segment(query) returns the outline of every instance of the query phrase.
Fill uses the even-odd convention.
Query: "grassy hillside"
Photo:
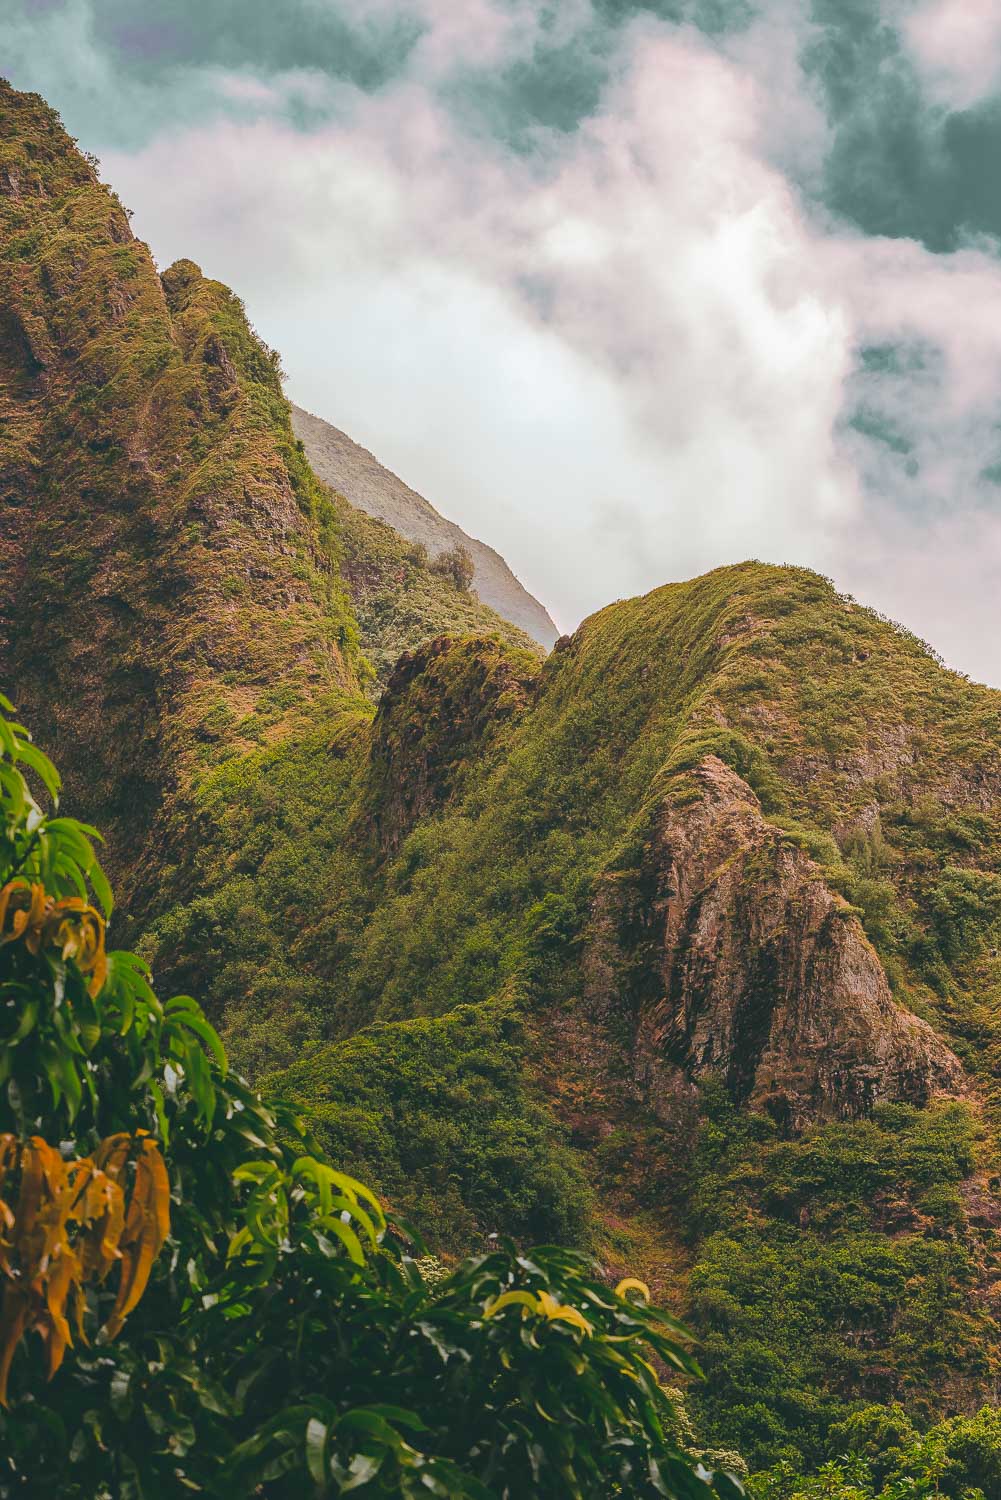
[[[422,545],[414,545],[387,523],[366,514],[333,490],[330,495],[338,514],[342,551],[342,569],[358,624],[362,647],[376,674],[371,691],[380,694],[398,658],[420,642],[442,636],[493,635],[515,647],[529,650],[541,658],[544,652],[536,640],[480,600],[476,591],[459,588],[449,577],[434,569],[429,553]]]
[[[558,896],[578,937],[583,933],[596,880],[637,871],[658,809],[683,805],[698,794],[691,770],[711,753],[733,768],[759,798],[764,814],[790,847],[804,849],[858,910],[902,1000],[936,1015],[959,1046],[973,962],[980,992],[992,960],[986,938],[998,914],[994,894],[1001,842],[996,810],[1001,780],[1001,696],[945,671],[922,645],[861,607],[847,602],[815,574],[748,564],[611,607],[591,619],[543,667],[537,702],[501,755],[479,760],[467,802],[418,838],[435,841],[435,858],[422,860],[391,901],[381,900],[364,973],[386,952],[385,971],[378,984],[380,1015],[413,1005],[417,991],[432,1009],[461,993],[474,1000],[525,966],[511,927],[537,901]],[[429,990],[426,956],[436,970]]]
[[[703,1331],[709,1383],[694,1405],[714,1441],[735,1440],[755,1462],[824,1457],[827,1432],[860,1403],[902,1401],[919,1421],[978,1405],[994,1377],[1000,1347],[992,1297],[1001,1246],[993,1105],[998,911],[992,900],[1001,851],[991,813],[998,778],[998,696],[944,670],[923,645],[804,571],[747,564],[602,611],[542,667],[490,641],[420,653],[392,678],[373,723],[341,758],[336,808],[328,775],[315,802],[298,794],[282,839],[219,850],[199,903],[176,908],[151,940],[160,965],[180,951],[201,954],[198,976],[229,1021],[231,1042],[263,1070],[295,1051],[281,1079],[340,1149],[359,1161],[442,1244],[456,1248],[505,1225],[593,1242],[611,1269],[637,1263],[659,1290],[670,1284]],[[667,981],[670,951],[693,943],[713,892],[740,865],[740,883],[708,965],[719,968],[734,945],[772,976],[769,1047],[757,1036],[771,1092],[748,1113],[740,1085],[755,1034],[724,1015],[734,1055],[699,1059],[697,973]],[[867,964],[885,988],[874,1030],[859,1029],[856,992],[830,967],[817,1027],[839,1063],[820,1092],[795,1094],[813,1043],[801,1027],[807,978],[848,936],[849,970]],[[706,869],[686,842],[686,828],[705,829],[705,768],[721,765],[722,824],[753,840]],[[824,892],[826,917],[804,951],[797,905],[779,906],[773,931],[759,932],[755,915],[802,889]],[[282,934],[280,967],[240,934],[256,909]],[[304,1002],[290,1032],[265,986]],[[324,871],[307,909],[293,896],[302,870]],[[675,920],[672,903],[695,871],[700,900]],[[206,914],[232,969],[206,958]],[[901,1035],[908,1066],[893,1065],[891,1041]]]
[[[919,1425],[994,1398],[1000,1353],[1001,1184],[996,1173],[1001,965],[1001,696],[946,670],[924,645],[805,570],[744,563],[601,610],[544,661],[474,603],[439,587],[392,533],[350,512],[316,481],[293,437],[274,356],[255,338],[234,295],[183,261],[159,277],[121,210],[39,100],[2,90],[0,398],[4,423],[0,542],[0,682],[76,775],[75,806],[110,829],[110,857],[161,988],[201,995],[242,1067],[280,1080],[329,1141],[451,1254],[501,1232],[593,1245],[610,1275],[627,1266],[692,1314],[703,1335],[707,1384],[692,1400],[705,1433],[758,1463],[821,1461],[855,1412],[899,1402]],[[385,690],[375,705],[346,577]]]
[[[72,767],[88,766],[85,802],[110,833],[110,863],[136,912],[155,903],[153,868],[171,861],[172,826],[187,817],[178,810],[216,743],[250,719],[275,737],[320,697],[355,695],[362,666],[354,621],[342,582],[337,517],[295,445],[275,357],[252,332],[237,297],[184,261],[158,277],[147,248],[133,237],[126,214],[41,99],[1,86],[0,227],[0,396],[6,445],[0,459],[5,524],[0,533],[0,638],[4,674],[40,735]]]

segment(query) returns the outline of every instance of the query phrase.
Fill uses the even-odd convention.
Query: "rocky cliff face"
[[[608,607],[541,661],[488,616],[412,592],[399,536],[366,517],[357,522],[316,478],[295,440],[273,357],[253,334],[236,297],[183,260],[159,277],[123,213],[40,100],[1,87],[0,111],[0,685],[72,776],[68,802],[108,831],[111,862],[161,986],[203,995],[245,1068],[280,1074],[341,1155],[403,1196],[403,1206],[454,1248],[508,1225],[541,1238],[575,1236],[663,1284],[665,1263],[691,1280],[720,1431],[780,1456],[793,1438],[823,1452],[825,1424],[858,1401],[902,1399],[927,1412],[967,1401],[1000,1360],[991,1168],[1001,1108],[1001,696],[945,670],[926,647],[806,570],[743,564]],[[377,713],[361,689],[368,677],[345,573],[388,686]]]
[[[329,423],[293,405],[293,425],[317,474],[356,507],[387,523],[408,540],[425,545],[432,557],[458,545],[464,546],[473,558],[475,569],[474,588],[482,602],[548,649],[560,634],[543,605],[524,588],[495,549],[469,535],[442,515],[426,500],[378,462],[373,455]]]
[[[183,261],[158,277],[147,248],[134,238],[122,206],[97,179],[44,101],[0,85],[3,131],[0,202],[0,398],[5,444],[0,460],[4,521],[0,534],[0,663],[18,707],[71,771],[71,786],[112,835],[112,865],[128,893],[144,863],[139,851],[176,790],[196,773],[199,750],[225,724],[250,718],[279,689],[286,706],[356,689],[356,631],[344,598],[335,538],[324,532],[320,490],[295,448],[274,360],[250,329],[234,295]]]
[[[585,968],[587,998],[606,1016],[622,1003],[621,975],[628,973],[627,992],[635,997],[636,1068],[642,1074],[645,1062],[671,1064],[689,1081],[719,1075],[736,1102],[765,1110],[782,1125],[800,1129],[812,1118],[859,1118],[887,1100],[924,1104],[935,1094],[963,1090],[963,1069],[933,1028],[894,1002],[884,970],[855,910],[829,887],[819,865],[764,819],[759,799],[740,775],[711,754],[694,767],[695,800],[664,800],[654,814],[639,867],[629,878],[605,877],[597,887]]]

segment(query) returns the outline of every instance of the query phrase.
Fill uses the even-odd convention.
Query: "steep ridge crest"
[[[278,1076],[341,1157],[383,1186],[450,1251],[497,1230],[591,1243],[607,1262],[684,1280],[706,1341],[705,1422],[759,1458],[822,1452],[831,1423],[864,1400],[904,1401],[918,1415],[967,1406],[1000,1360],[991,1168],[1001,1114],[1001,696],[946,670],[925,645],[805,569],[744,563],[607,607],[539,660],[499,631],[417,633],[442,603],[418,610],[377,712],[343,573],[349,516],[310,470],[291,428],[275,356],[255,337],[234,294],[183,260],[159,276],[120,207],[40,100],[0,88],[0,388],[5,433],[0,458],[0,683],[73,777],[72,809],[108,828],[111,860],[161,988],[202,995],[243,1067]],[[353,532],[359,570],[370,532]]]

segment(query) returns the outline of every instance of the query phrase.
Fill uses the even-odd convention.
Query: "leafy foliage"
[[[524,1072],[524,1022],[510,999],[457,1008],[445,1017],[376,1024],[341,1042],[316,1045],[281,1075],[282,1089],[308,1117],[333,1158],[349,1160],[382,1189],[431,1242],[456,1254],[490,1233],[579,1244],[587,1241],[591,1199],[579,1165],[530,1088]]]
[[[58,1369],[72,1337],[69,1318],[74,1319],[78,1336],[85,1339],[85,1288],[89,1282],[102,1282],[115,1264],[119,1270],[118,1295],[102,1331],[109,1340],[117,1334],[143,1294],[153,1264],[169,1231],[169,1188],[163,1160],[156,1143],[141,1133],[136,1140],[124,1134],[104,1140],[93,1158],[65,1162],[60,1152],[38,1136],[21,1143],[13,1135],[0,1135],[0,1192],[11,1175],[20,1179],[16,1200],[0,1199],[0,1218],[5,1236],[0,1252],[0,1266],[6,1277],[0,1323],[0,1404],[7,1405],[7,1383],[13,1355],[25,1331],[38,1331],[46,1348],[49,1379]],[[127,1208],[120,1181],[134,1145],[136,1151],[131,1199]]]
[[[988,1323],[969,1303],[980,1252],[967,1227],[958,1187],[973,1169],[977,1129],[967,1107],[955,1104],[928,1110],[883,1105],[870,1122],[824,1126],[784,1141],[768,1119],[738,1118],[719,1090],[708,1090],[706,1118],[691,1167],[692,1229],[702,1240],[690,1283],[694,1316],[704,1333],[705,1388],[693,1393],[693,1407],[709,1435],[734,1441],[754,1467],[785,1460],[797,1466],[822,1460],[831,1432],[848,1419],[861,1393],[871,1400],[901,1401],[914,1420],[933,1420],[940,1410],[935,1392],[948,1380],[968,1379],[973,1389],[992,1376]]]
[[[439,553],[431,565],[433,571],[448,579],[459,592],[469,592],[472,587],[475,571],[473,560],[467,548],[460,544]]]
[[[859,1411],[831,1432],[831,1452],[836,1454],[809,1476],[798,1474],[788,1462],[756,1475],[748,1490],[755,1500],[933,1500],[989,1500],[1001,1487],[1001,1414],[996,1407],[984,1407],[977,1415],[952,1418],[920,1434],[899,1407],[868,1407]]]
[[[431,561],[426,545],[407,541],[387,523],[364,513],[332,490],[329,496],[338,518],[343,559],[342,568],[358,623],[362,648],[377,673],[369,691],[381,692],[399,658],[422,643],[443,636],[494,636],[541,659],[542,650],[533,639],[478,598],[472,588],[457,587],[449,572]]]
[[[510,1500],[517,1496],[737,1497],[737,1481],[698,1466],[678,1442],[678,1411],[650,1361],[690,1377],[699,1374],[679,1323],[651,1306],[641,1283],[604,1286],[586,1256],[549,1247],[522,1254],[510,1243],[443,1276],[425,1277],[375,1194],[325,1160],[291,1109],[268,1106],[229,1070],[220,1041],[192,999],[159,1002],[139,959],[104,951],[111,899],[93,852],[94,831],[42,811],[25,774],[36,774],[54,801],[59,779],[18,724],[2,719],[0,876],[9,917],[0,951],[0,1002],[13,1022],[4,1038],[0,1150],[1,1264],[8,1278],[0,1321],[0,1377],[10,1374],[9,1413],[0,1414],[0,1495],[53,1492],[74,1500],[198,1493],[210,1496],[388,1495]],[[2,1192],[11,1173],[20,1179],[16,1199]],[[22,1334],[41,1333],[45,1359]],[[117,1265],[117,1292],[105,1286]]]

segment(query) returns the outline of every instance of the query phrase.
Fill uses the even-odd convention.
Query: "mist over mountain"
[[[495,549],[467,535],[460,527],[440,516],[430,503],[382,466],[370,453],[332,425],[292,405],[293,426],[318,477],[345,496],[354,506],[384,521],[409,540],[425,545],[432,556],[459,545],[470,552],[475,568],[473,587],[481,600],[548,649],[560,634],[543,606],[524,589]]]
[[[164,16],[130,0],[7,0],[4,68],[17,87],[41,91],[104,166],[161,266],[188,257],[239,290],[267,341],[282,350],[293,400],[347,432],[470,534],[488,540],[566,631],[607,602],[753,556],[811,566],[932,642],[952,666],[1001,686],[993,601],[1001,581],[997,415],[1001,391],[1001,199],[993,166],[1001,141],[1001,46],[988,0],[570,0],[556,10],[538,0],[481,0],[460,9],[441,0],[287,0],[280,18],[265,0],[209,7],[173,0]]]
[[[590,1251],[608,1295],[628,1277],[695,1326],[705,1379],[688,1381],[684,1422],[661,1439],[689,1456],[772,1474],[759,1495],[852,1454],[880,1487],[914,1476],[929,1429],[956,1496],[996,1493],[995,1383],[1001,1360],[1001,1199],[997,1169],[1001,1011],[1001,694],[952,671],[919,639],[807,568],[742,561],[602,607],[545,654],[556,628],[493,550],[467,537],[344,435],[288,405],[277,356],[254,332],[237,295],[184,258],[159,272],[121,205],[42,99],[0,84],[0,689],[67,770],[65,804],[107,834],[106,862],[121,895],[112,930],[148,960],[160,993],[198,996],[239,1072],[282,1093],[324,1152],[417,1227],[442,1272],[500,1238]],[[484,1300],[476,1328],[507,1311],[558,1351],[553,1401],[566,1399],[598,1338],[578,1307]],[[474,556],[473,592],[434,565],[456,539]],[[81,1412],[106,1374],[75,1349],[59,1379],[84,1379]],[[137,1446],[177,1464],[182,1418],[165,1447],[159,1410]],[[379,1388],[364,1395],[370,1430],[408,1415]],[[502,1496],[505,1459],[475,1451],[477,1483]],[[439,1341],[432,1352],[461,1385],[473,1364]],[[606,1494],[601,1476],[568,1491],[565,1466],[542,1493]],[[214,1293],[193,1275],[183,1305],[212,1313]],[[237,1421],[237,1396],[212,1389],[204,1410]],[[301,1453],[261,1484],[306,1483]],[[2,933],[5,963],[29,932],[26,919]],[[647,1475],[616,1483],[621,1494],[660,1495]],[[24,1012],[3,1046],[8,1061],[30,1031]],[[145,1327],[142,1338],[169,1338],[168,1315]],[[63,928],[55,964],[77,961]],[[175,1268],[156,1283],[169,1309]],[[323,1299],[310,1284],[304,1330]],[[198,1384],[178,1355],[178,1385]]]

